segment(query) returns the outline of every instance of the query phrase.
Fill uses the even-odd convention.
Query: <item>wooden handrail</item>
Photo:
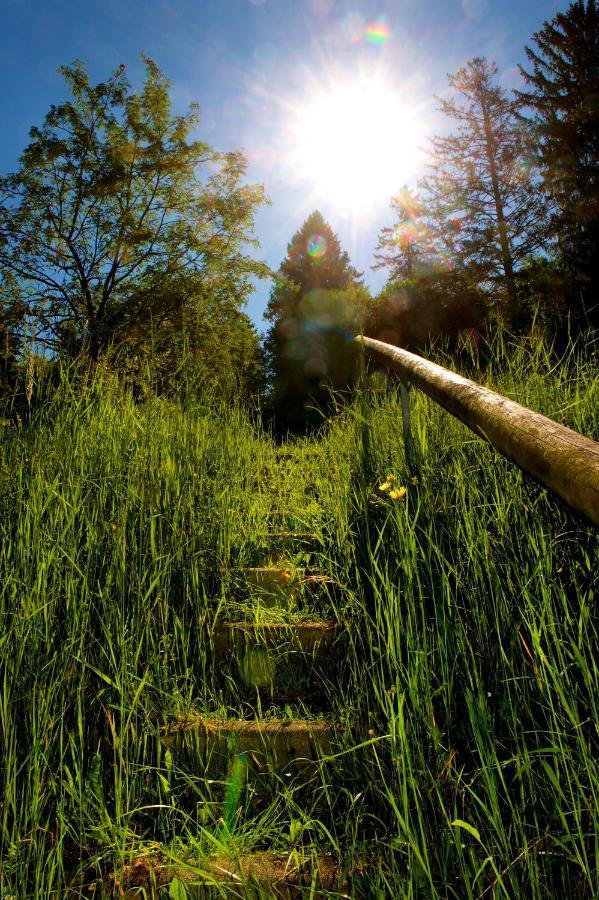
[[[477,434],[485,438],[499,451],[595,524],[599,526],[599,444],[554,421],[415,354],[389,344],[368,337],[355,338],[368,350],[382,355],[397,369],[402,380],[416,386]]]

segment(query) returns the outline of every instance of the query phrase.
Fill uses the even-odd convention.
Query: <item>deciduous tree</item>
[[[251,277],[266,271],[248,255],[248,245],[253,244],[253,215],[264,199],[263,188],[244,183],[245,161],[241,153],[219,153],[193,135],[200,117],[196,104],[185,115],[173,115],[167,79],[153,61],[144,57],[146,75],[141,93],[132,92],[123,65],[103,83],[92,85],[81,62],[61,68],[72,97],[50,109],[42,126],[33,128],[17,172],[0,179],[0,265],[21,280],[30,320],[37,322],[38,338],[58,350],[86,353],[94,361],[110,346],[146,340],[151,325],[155,334],[187,309],[208,297],[219,298],[239,311],[251,286]]]
[[[11,394],[15,388],[17,377],[17,359],[19,348],[19,342],[23,340],[23,332],[25,321],[25,309],[21,296],[18,283],[10,272],[0,272],[0,398],[4,395]]]

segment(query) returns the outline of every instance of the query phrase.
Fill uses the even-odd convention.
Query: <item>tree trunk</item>
[[[518,318],[519,306],[513,263],[506,223],[503,202],[499,185],[496,162],[496,148],[490,123],[488,109],[485,101],[481,97],[487,158],[492,185],[493,196],[496,212],[501,254],[509,306],[508,318],[511,324]]]

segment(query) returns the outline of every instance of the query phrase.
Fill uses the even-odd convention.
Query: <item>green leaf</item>
[[[463,820],[459,819],[454,819],[451,824],[453,826],[459,827],[463,829],[469,833],[478,843],[482,844],[482,843],[479,831],[473,826]]]
[[[96,753],[93,758],[88,773],[86,787],[86,793],[88,801],[103,803],[102,772],[102,759],[100,754]]]
[[[174,878],[171,882],[169,888],[169,897],[173,900],[188,900],[188,893],[183,882],[179,878]]]

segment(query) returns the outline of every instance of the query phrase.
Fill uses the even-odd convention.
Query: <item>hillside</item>
[[[68,379],[20,425],[5,420],[0,432],[0,655],[3,680],[0,700],[1,896],[20,897],[201,896],[199,886],[213,884],[214,896],[415,897],[591,897],[597,895],[597,622],[594,611],[597,546],[595,530],[429,400],[413,391],[411,401],[418,460],[412,470],[405,465],[399,396],[394,386],[375,377],[312,437],[277,444],[248,409],[205,401],[133,400],[116,381],[100,374],[90,386]],[[598,389],[593,356],[571,349],[559,363],[539,344],[526,340],[504,348],[498,339],[490,365],[476,380],[595,439],[599,436]],[[295,745],[263,741],[264,732],[280,733],[286,725],[311,736]],[[244,744],[244,727],[260,734]]]

